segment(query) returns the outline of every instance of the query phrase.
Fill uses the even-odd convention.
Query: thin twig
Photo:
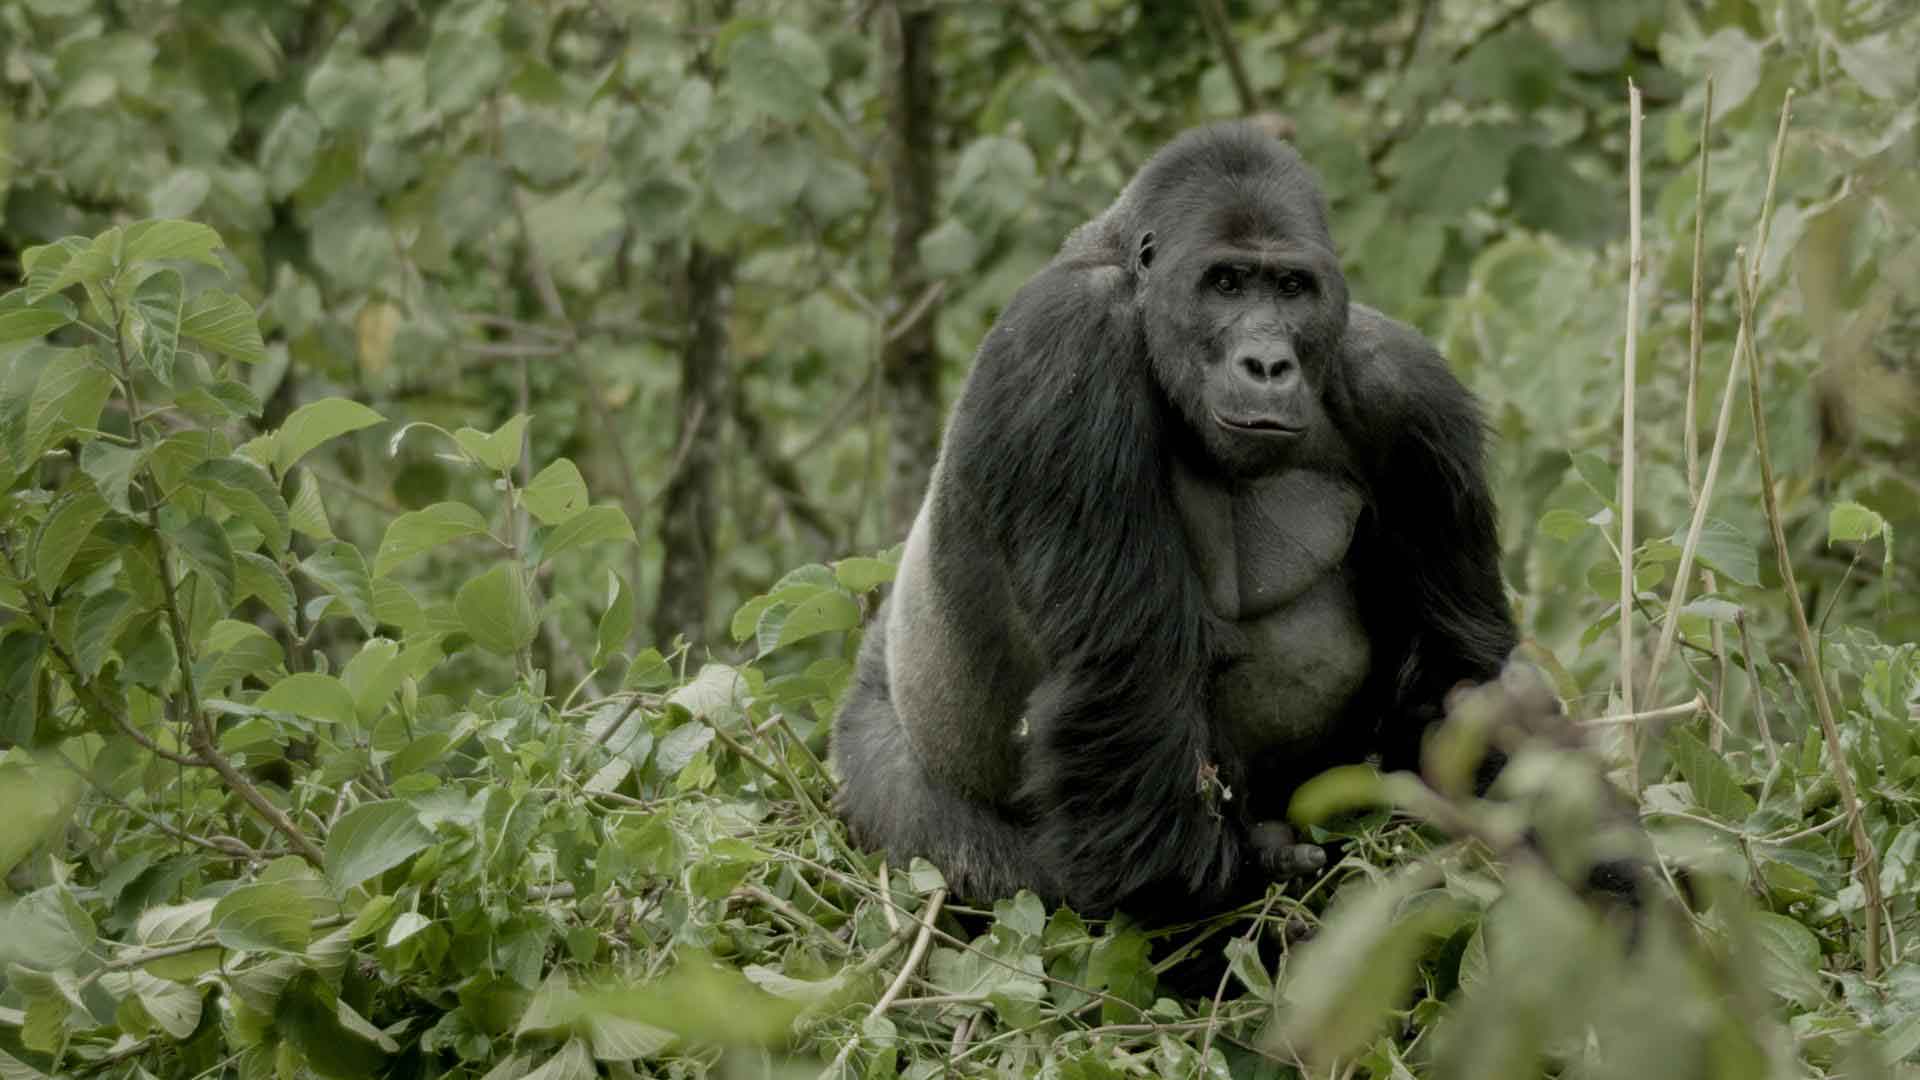
[[[1641,136],[1642,114],[1640,89],[1630,79],[1628,83],[1629,103],[1629,268],[1626,308],[1626,329],[1623,364],[1622,459],[1620,482],[1619,676],[1622,711],[1631,715],[1635,710],[1633,663],[1634,641],[1632,622],[1634,598],[1636,427],[1635,415],[1640,281],[1643,262],[1641,231]],[[1632,789],[1637,798],[1641,791],[1641,736],[1637,726],[1628,731],[1629,757]]]
[[[1260,110],[1258,98],[1237,46],[1232,37],[1231,26],[1222,0],[1203,0],[1200,6],[1202,19],[1208,33],[1221,53],[1241,104],[1243,114],[1252,115]]]
[[[1689,702],[1632,714],[1595,717],[1581,722],[1587,726],[1636,725],[1690,717],[1698,714],[1705,709],[1707,703],[1704,695],[1697,692],[1695,698]]]
[[[1199,1052],[1199,1059],[1203,1066],[1208,1060],[1218,1025],[1219,1013],[1229,979],[1232,973],[1230,964],[1221,974],[1208,1014],[1208,1022]],[[1259,912],[1255,917],[1252,924],[1239,940],[1250,943],[1265,925],[1266,919],[1278,894],[1276,890],[1269,888],[1267,896]]]
[[[1689,347],[1684,419],[1684,442],[1688,487],[1693,500],[1697,505],[1701,494],[1698,457],[1697,394],[1703,338],[1704,255],[1704,222],[1708,183],[1710,151],[1709,143],[1714,83],[1710,74],[1706,81],[1699,139],[1699,174],[1697,179],[1689,315]]]
[[[1835,720],[1819,652],[1798,589],[1778,503],[1762,398],[1761,367],[1752,329],[1748,329],[1745,354],[1755,446],[1761,470],[1762,501],[1776,555],[1776,561],[1806,672],[1805,682],[1812,697],[1829,756],[1829,765],[1848,818],[1855,850],[1853,870],[1865,893],[1865,942],[1862,972],[1869,981],[1878,979],[1881,967],[1881,929],[1886,917],[1885,900],[1881,892],[1876,853],[1863,821],[1860,803]],[[1752,273],[1741,279],[1741,323],[1749,328],[1754,317],[1754,294],[1748,283],[1757,276],[1759,257],[1755,254]],[[1779,153],[1790,118],[1793,92],[1789,87],[1783,102],[1775,153]]]
[[[934,924],[946,899],[947,892],[946,888],[938,888],[930,896],[920,920],[920,930],[900,971],[886,991],[873,1007],[870,1017],[877,1018],[886,1012],[900,995],[918,967],[931,942]]]

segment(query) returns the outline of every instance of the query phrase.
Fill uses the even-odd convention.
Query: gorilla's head
[[[1151,160],[1104,218],[1110,244],[1124,247],[1135,286],[1135,302],[1156,378],[1207,455],[1230,473],[1245,475],[1321,459],[1337,442],[1322,401],[1348,320],[1348,292],[1328,229],[1326,207],[1314,175],[1293,149],[1248,124],[1231,124],[1199,129],[1174,141]]]

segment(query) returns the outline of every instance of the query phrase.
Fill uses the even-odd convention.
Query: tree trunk
[[[903,536],[916,514],[937,455],[942,414],[939,396],[939,364],[934,332],[939,303],[920,305],[929,283],[918,254],[918,242],[932,227],[937,194],[935,140],[937,83],[932,62],[938,17],[933,10],[895,0],[881,19],[885,50],[894,62],[890,117],[892,155],[889,164],[894,223],[890,264],[895,317],[914,315],[912,323],[884,345],[882,367],[889,432],[887,495],[888,535]]]
[[[663,652],[677,633],[696,643],[705,641],[709,610],[721,448],[719,435],[728,414],[729,353],[726,323],[733,284],[734,260],[694,241],[687,257],[685,277],[689,334],[681,354],[680,395],[674,468],[665,491],[660,520],[660,536],[663,552],[658,594],[651,618],[652,637]]]

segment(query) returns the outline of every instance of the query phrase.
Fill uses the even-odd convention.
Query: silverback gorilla
[[[867,637],[831,742],[842,785],[837,806],[857,841],[899,860],[922,855],[939,866],[958,895],[989,898],[1025,888],[1088,912],[1125,909],[1150,918],[1203,914],[1324,860],[1282,824],[1292,790],[1322,768],[1378,754],[1387,766],[1410,764],[1448,689],[1496,676],[1517,640],[1497,564],[1494,509],[1483,472],[1483,429],[1476,403],[1418,332],[1348,298],[1317,180],[1292,148],[1247,125],[1220,125],[1185,133],[1156,155],[1104,213],[1072,233],[1055,259],[1017,293],[980,346],[887,603]]]

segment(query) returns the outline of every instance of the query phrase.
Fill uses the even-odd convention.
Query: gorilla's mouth
[[[1239,434],[1281,437],[1298,435],[1305,431],[1303,427],[1289,425],[1275,418],[1259,416],[1246,418],[1228,418],[1214,411],[1213,419],[1221,427]]]

